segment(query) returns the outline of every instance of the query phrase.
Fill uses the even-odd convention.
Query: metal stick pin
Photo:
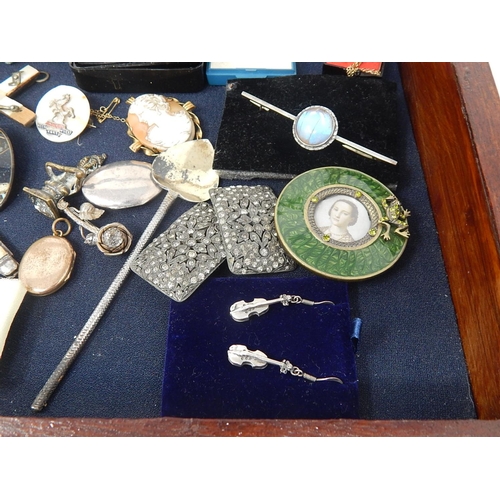
[[[339,136],[337,135],[338,129],[338,122],[334,113],[329,109],[323,106],[315,105],[307,107],[296,116],[244,91],[240,94],[265,111],[273,111],[293,121],[294,122],[292,132],[297,143],[302,147],[309,150],[318,150],[326,148],[336,140],[340,142],[345,148],[363,156],[380,160],[397,166],[397,161]]]
[[[156,212],[141,236],[134,249],[131,253],[104,295],[80,332],[75,339],[67,352],[32,403],[31,408],[36,411],[41,411],[47,404],[48,400],[59,384],[75,359],[94,330],[121,286],[130,272],[130,265],[133,261],[143,249],[172,204],[178,196],[176,192],[169,190]]]

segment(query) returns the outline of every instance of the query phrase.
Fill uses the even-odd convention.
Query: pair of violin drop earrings
[[[253,368],[262,369],[271,364],[279,367],[281,373],[285,374],[289,373],[293,376],[299,377],[311,382],[330,381],[343,384],[343,381],[339,378],[334,376],[318,378],[308,374],[287,360],[278,361],[270,358],[263,352],[259,350],[252,351],[244,345],[234,344],[229,347],[227,354],[229,362],[234,366],[240,367],[247,364]],[[230,314],[233,319],[238,322],[243,322],[248,320],[253,315],[260,316],[268,311],[270,305],[280,303],[284,306],[288,306],[291,304],[302,304],[311,306],[325,304],[336,305],[331,301],[325,301],[315,302],[296,295],[282,294],[278,298],[272,299],[257,298],[249,302],[242,300],[235,303],[230,307]]]

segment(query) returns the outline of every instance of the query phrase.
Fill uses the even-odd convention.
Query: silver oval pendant
[[[6,201],[10,193],[12,187],[14,175],[14,158],[12,145],[8,137],[4,131],[0,128],[0,209]]]
[[[131,160],[111,163],[96,170],[86,178],[82,187],[83,194],[87,200],[96,205],[104,208],[117,209],[129,208],[142,205],[148,202],[158,195],[162,190],[152,179],[152,167],[150,163]]]
[[[25,253],[19,265],[19,278],[29,293],[35,295],[43,296],[48,295],[60,289],[70,277],[73,267],[76,255],[71,245],[65,238],[58,236],[47,236],[38,240],[29,247]]]

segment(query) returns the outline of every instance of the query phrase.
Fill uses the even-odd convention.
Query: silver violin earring
[[[242,300],[235,303],[230,307],[230,314],[233,319],[238,322],[246,321],[253,315],[259,316],[265,313],[269,310],[269,306],[273,304],[280,303],[284,306],[288,306],[291,304],[302,304],[311,306],[325,304],[335,305],[334,302],[326,301],[315,302],[296,295],[281,294],[280,297],[273,299],[256,298],[249,302]]]
[[[229,362],[235,366],[239,366],[248,365],[254,368],[260,369],[265,368],[268,364],[277,365],[280,369],[280,373],[290,373],[291,375],[303,378],[308,381],[312,382],[331,381],[342,384],[344,382],[339,378],[334,376],[318,378],[303,372],[301,369],[295,366],[288,360],[279,361],[268,358],[266,354],[259,350],[253,351],[249,350],[246,346],[237,344],[230,346],[227,352]]]

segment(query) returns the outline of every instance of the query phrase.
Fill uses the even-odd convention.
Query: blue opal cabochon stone
[[[330,109],[315,104],[304,109],[299,113],[294,121],[293,130],[293,135],[295,139],[303,148],[311,150],[319,150],[327,147],[335,140],[338,130],[338,122],[336,117]]]

